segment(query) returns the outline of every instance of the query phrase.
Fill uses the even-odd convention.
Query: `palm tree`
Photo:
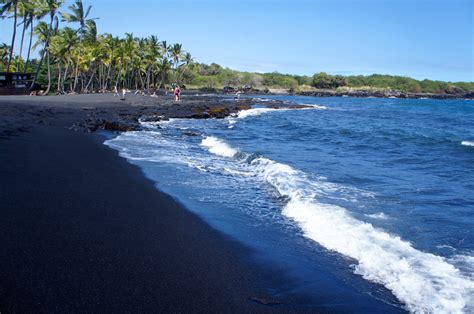
[[[71,60],[70,55],[71,50],[76,46],[79,41],[76,31],[68,27],[64,27],[57,35],[55,35],[51,38],[51,42],[49,47],[49,51],[54,58],[56,59],[58,68],[58,74],[57,93],[64,93],[64,85],[66,81]],[[64,64],[64,75],[62,74],[63,66]]]
[[[125,33],[125,38],[122,45],[126,64],[125,69],[124,83],[129,89],[131,86],[131,80],[129,74],[130,65],[132,64],[134,56],[136,52],[136,48],[137,44],[134,37],[132,33]]]
[[[102,89],[103,91],[107,90],[109,85],[109,80],[112,86],[112,69],[115,62],[116,64],[116,58],[117,52],[116,52],[120,45],[120,41],[118,37],[114,37],[109,34],[105,34],[107,35],[102,36],[100,41],[102,46],[102,48],[105,52],[103,59],[103,63],[106,70],[106,74],[104,74],[104,81],[102,85]]]
[[[175,79],[177,82],[179,78],[178,75],[177,71],[182,55],[182,45],[180,44],[174,44],[170,49],[170,54],[171,56],[174,69],[174,73]]]
[[[144,88],[163,87],[168,83],[171,76],[179,82],[193,60],[189,53],[184,54],[181,44],[170,45],[165,41],[160,42],[156,36],[145,38],[135,38],[130,32],[122,39],[107,34],[98,35],[95,19],[90,17],[92,6],[85,6],[82,0],[74,0],[67,13],[60,13],[61,21],[79,24],[77,29],[67,27],[59,29],[59,9],[65,0],[0,0],[0,19],[8,14],[15,21],[11,47],[6,44],[0,45],[1,67],[9,70],[29,70],[31,49],[41,48],[39,60],[31,87],[33,87],[39,78],[39,74],[47,69],[47,84],[46,95],[53,87],[53,80],[58,92],[64,92],[69,84],[69,91],[80,91],[85,92],[98,89],[104,91],[110,86],[119,84],[125,88]],[[18,55],[14,53],[17,29],[22,26],[21,38]],[[29,29],[30,37],[26,62],[23,57],[25,41]],[[48,21],[42,21],[45,16],[49,16]],[[34,43],[33,36],[37,39]]]
[[[170,53],[175,67],[176,69],[178,65],[182,56],[182,45],[180,44],[174,44],[170,49]]]
[[[6,43],[2,43],[1,45],[0,43],[0,69],[6,68],[7,62],[8,64],[8,59],[10,52],[10,48]]]
[[[155,86],[155,80],[154,76],[156,64],[161,55],[160,51],[161,45],[156,36],[152,35],[146,41],[146,49],[145,58],[148,64],[146,76],[146,81],[147,89],[150,89],[151,85]]]
[[[30,61],[31,51],[33,46],[34,24],[34,20],[40,20],[49,13],[38,3],[42,0],[24,0],[24,2],[28,2],[28,6],[27,11],[28,17],[24,25],[26,28],[30,27],[29,43],[27,55],[25,67],[25,71],[28,71]]]
[[[27,54],[25,65],[25,70],[27,73],[30,60],[32,46],[33,42],[34,26],[34,20],[36,16],[36,12],[35,8],[34,3],[30,3],[29,7],[27,11],[27,18],[24,25],[26,29],[27,28],[29,27],[29,40]],[[36,17],[39,18],[41,17]]]
[[[168,57],[169,56],[170,48],[167,42],[168,41],[162,41],[161,44],[162,50],[162,54],[164,57]]]
[[[38,75],[43,63],[46,54],[50,39],[53,29],[53,25],[57,12],[60,7],[64,2],[64,0],[38,0],[36,4],[37,4],[37,8],[39,13],[38,16],[43,16],[49,14],[50,18],[50,23],[48,28],[47,35],[44,42],[44,47],[39,64],[38,65],[34,79],[30,88],[33,88],[36,82]],[[48,56],[48,76],[50,76],[50,65],[49,63],[50,59]]]
[[[96,20],[98,18],[88,18],[91,10],[93,6],[88,6],[86,10],[84,10],[84,6],[82,0],[76,0],[74,4],[68,7],[72,13],[61,13],[62,20],[71,23],[79,23],[80,26],[78,32],[82,37],[86,33],[87,23],[90,21]]]
[[[16,36],[17,23],[18,13],[18,6],[19,0],[2,0],[3,5],[0,9],[0,15],[2,15],[6,13],[7,12],[13,11],[13,16],[14,20],[13,27],[13,32],[10,51],[6,70],[8,73],[10,70],[11,62],[13,58],[13,54]]]
[[[165,88],[165,83],[168,76],[168,74],[171,69],[171,63],[168,58],[164,57],[159,61],[158,68],[161,79],[160,84],[160,88]]]
[[[30,26],[33,16],[33,4],[27,0],[23,0],[25,1],[20,1],[18,4],[19,11],[19,15],[23,17],[23,20],[20,25],[23,25],[19,53],[17,67],[20,71],[21,67],[21,61],[23,50],[24,39],[26,31],[26,29]],[[31,39],[30,42],[31,44]],[[25,70],[26,72],[26,67]]]
[[[46,54],[49,61],[49,57],[48,47],[47,49],[46,43],[49,39],[49,33],[50,33],[49,29],[48,24],[42,21],[37,24],[34,30],[35,35],[37,39],[36,43],[33,45],[33,49],[35,49],[40,46],[44,46],[41,53],[44,57]],[[49,65],[48,61],[48,86],[46,94],[48,93],[51,87],[51,74]],[[37,76],[39,72],[40,71],[35,75]]]
[[[184,62],[182,66],[183,69],[180,76],[178,77],[178,81],[180,81],[184,76],[185,72],[189,66],[193,63],[194,60],[191,54],[192,53],[186,52],[183,59]]]

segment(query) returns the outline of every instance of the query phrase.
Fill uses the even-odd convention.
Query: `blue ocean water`
[[[280,110],[257,107],[222,120],[189,120],[179,119],[158,123],[143,123],[144,131],[124,133],[105,143],[131,162],[141,167],[146,175],[156,182],[157,187],[175,197],[211,225],[251,248],[256,261],[283,273],[290,280],[271,291],[276,297],[302,293],[308,296],[302,307],[309,308],[323,304],[330,309],[348,311],[470,312],[474,310],[474,101],[461,100],[321,98],[286,96],[265,96],[265,101],[282,100],[292,103],[312,105],[310,109]]]

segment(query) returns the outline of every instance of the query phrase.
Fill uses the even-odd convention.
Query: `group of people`
[[[181,100],[181,90],[179,86],[180,85],[175,84],[174,83],[172,87],[174,99],[176,102]],[[119,97],[121,97],[122,100],[125,100],[125,96],[127,92],[127,90],[126,89],[122,89],[122,92],[120,93],[116,85],[114,88],[114,96]],[[155,92],[150,96],[153,97],[157,97],[156,93]],[[138,89],[135,93],[135,95],[138,95],[140,92]],[[165,89],[165,94],[166,96],[167,92]],[[143,92],[142,95],[144,94]]]

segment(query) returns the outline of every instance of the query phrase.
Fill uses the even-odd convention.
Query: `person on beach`
[[[114,88],[114,97],[119,97],[120,96],[116,85]]]
[[[176,85],[175,90],[174,88],[174,93],[175,101],[180,101],[180,97],[181,91],[179,85]]]
[[[235,99],[238,100],[240,99],[240,96],[242,92],[239,90],[235,93]]]

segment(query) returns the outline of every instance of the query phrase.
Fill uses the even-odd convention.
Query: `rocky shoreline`
[[[326,97],[354,97],[365,98],[369,97],[384,98],[418,99],[422,98],[437,99],[474,99],[474,92],[463,93],[455,94],[445,94],[423,93],[406,93],[398,91],[362,91],[360,90],[340,92],[333,90],[320,90],[322,91],[299,92],[293,94],[301,96]]]
[[[222,119],[239,112],[250,108],[255,105],[272,108],[290,108],[301,109],[309,106],[290,104],[283,101],[263,101],[257,98],[233,99],[225,98],[214,95],[188,95],[179,102],[175,102],[169,97],[163,96],[153,97],[137,95],[128,95],[126,100],[122,101],[111,94],[90,94],[86,95],[35,97],[23,96],[1,97],[0,102],[3,106],[0,111],[10,118],[0,130],[1,136],[8,136],[36,124],[48,125],[52,122],[52,117],[58,114],[73,117],[69,129],[75,131],[89,133],[102,130],[115,132],[136,131],[141,129],[140,122],[155,122],[164,121],[174,118],[205,119]]]
[[[250,89],[242,92],[243,94],[252,95],[258,94],[269,95],[292,95],[301,96],[324,97],[345,97],[368,98],[389,98],[412,99],[439,99],[443,100],[450,99],[474,99],[474,92],[462,92],[449,94],[449,93],[442,94],[440,93],[408,93],[395,90],[388,91],[378,90],[362,90],[340,91],[329,89],[310,91],[304,91],[294,92],[290,90],[281,89],[279,90],[268,90]],[[226,94],[228,93],[224,92],[222,93]]]
[[[224,99],[220,97],[212,96],[192,96],[178,103],[170,103],[168,99],[164,99],[152,101],[148,99],[143,98],[144,102],[130,107],[126,109],[117,108],[105,109],[83,109],[87,111],[87,118],[83,121],[75,123],[70,129],[83,132],[94,132],[100,130],[119,132],[132,131],[136,131],[141,129],[140,122],[155,122],[166,121],[173,118],[192,119],[222,119],[237,113],[241,111],[251,109],[253,105],[276,109],[290,108],[299,109],[308,108],[309,106],[290,104],[277,100],[269,102],[260,100],[255,98],[234,100]]]

